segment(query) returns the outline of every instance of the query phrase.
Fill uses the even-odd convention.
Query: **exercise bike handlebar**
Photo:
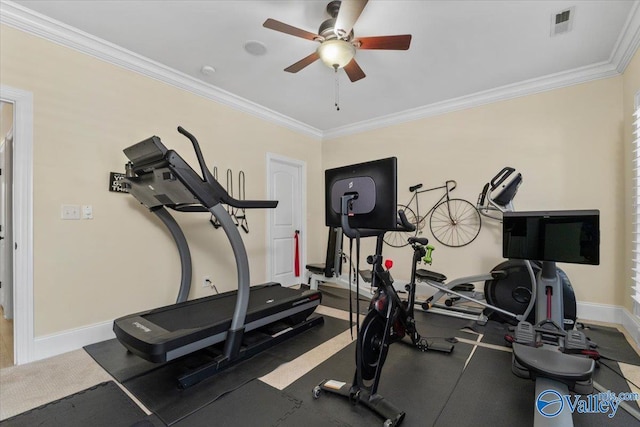
[[[205,182],[210,185],[220,201],[223,203],[233,207],[246,209],[257,208],[275,208],[279,201],[263,200],[242,200],[236,199],[229,195],[227,191],[222,187],[211,173],[207,166],[199,144],[196,137],[179,125],[177,130],[191,141],[199,164],[202,171],[202,175]]]
[[[409,222],[403,210],[399,210],[397,213],[396,226],[394,229],[380,229],[358,228],[352,228],[349,222],[352,201],[358,198],[358,194],[346,194],[341,197],[341,225],[344,235],[350,238],[367,237],[380,236],[389,231],[415,231],[415,226]]]

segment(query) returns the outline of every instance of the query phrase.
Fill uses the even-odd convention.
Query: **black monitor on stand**
[[[378,230],[382,231],[395,229],[397,222],[397,161],[395,157],[382,159],[331,169],[325,170],[325,195],[326,225],[332,227],[343,227],[342,216],[343,216],[342,205],[344,199],[348,198],[348,228],[366,230]],[[343,230],[348,236],[348,230]]]
[[[503,257],[542,261],[542,269],[537,278],[534,293],[536,300],[536,325],[521,320],[517,325],[512,343],[512,372],[522,378],[534,379],[537,398],[534,413],[534,426],[539,427],[550,425],[568,427],[573,425],[572,414],[569,409],[561,407],[558,411],[551,413],[539,405],[540,399],[551,393],[558,396],[568,395],[570,391],[580,394],[590,394],[593,390],[593,373],[595,365],[590,344],[583,332],[578,330],[565,331],[563,327],[564,309],[561,281],[557,273],[556,262],[599,265],[599,210],[580,210],[574,211],[506,212],[503,217]]]

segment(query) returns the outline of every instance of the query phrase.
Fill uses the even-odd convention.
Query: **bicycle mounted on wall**
[[[405,230],[388,231],[383,239],[385,243],[393,247],[403,247],[407,245],[409,237],[421,234],[426,225],[426,218],[429,217],[429,228],[435,239],[442,244],[451,247],[460,247],[470,244],[478,235],[481,228],[481,218],[475,206],[467,200],[450,197],[450,193],[458,186],[455,180],[447,180],[444,185],[421,190],[423,183],[408,187],[413,196],[406,205],[400,204],[396,209],[404,211],[408,221],[415,226],[415,231],[410,232]],[[444,194],[436,201],[426,214],[421,215],[419,204],[419,195],[428,192],[444,189]]]

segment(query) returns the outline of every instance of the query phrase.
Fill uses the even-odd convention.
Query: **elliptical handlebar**
[[[491,186],[491,191],[495,190],[498,186],[508,178],[515,170],[514,168],[510,167],[504,167],[501,171],[492,178],[490,182]]]

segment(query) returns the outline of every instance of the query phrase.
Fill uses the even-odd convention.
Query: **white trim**
[[[528,80],[480,92],[473,94],[407,110],[381,117],[371,119],[325,131],[323,135],[323,140],[327,140],[381,128],[443,114],[519,97],[525,96],[604,78],[614,77],[621,74],[616,70],[616,66],[608,62],[603,62],[538,78]]]
[[[596,321],[619,324],[623,324],[623,307],[611,305],[603,304],[581,302],[577,302],[577,315],[578,321],[590,321],[588,320]]]
[[[1,4],[0,23],[5,24],[61,45],[65,46],[115,65],[138,73],[222,104],[319,140],[323,135],[320,130],[294,119],[204,82],[152,60],[68,25],[36,12],[13,2],[2,0]]]
[[[124,68],[158,80],[265,120],[320,140],[326,140],[389,126],[508,99],[524,96],[621,74],[640,45],[640,1],[636,0],[626,23],[608,61],[514,84],[488,90],[462,97],[435,103],[393,114],[323,131],[206,83],[137,54],[7,0],[0,0],[0,22]]]
[[[54,356],[78,349],[88,345],[116,338],[112,329],[113,325],[113,321],[108,321],[100,323],[73,329],[54,334],[36,338],[34,342],[34,360],[38,360]]]
[[[623,308],[622,311],[622,321],[621,323],[624,328],[634,340],[637,345],[640,346],[640,319],[636,316],[629,312],[627,309]]]
[[[24,364],[33,360],[34,350],[34,315],[33,292],[33,98],[32,93],[0,84],[0,98],[14,104],[15,127],[13,132],[14,140],[13,163],[13,239],[10,246],[14,248],[13,306],[14,310],[14,358],[15,364]]]
[[[616,68],[619,73],[623,73],[636,52],[640,46],[640,1],[636,0],[631,10],[627,20],[621,32],[618,40],[614,48],[610,57],[610,61],[612,64],[616,64]]]
[[[306,271],[304,267],[307,263],[307,248],[309,241],[306,224],[307,218],[307,168],[306,163],[307,162],[268,152],[266,154],[266,194],[268,199],[271,192],[271,180],[272,162],[276,161],[282,163],[296,167],[300,175],[300,179],[299,195],[301,203],[301,215],[299,228],[303,243],[301,249],[300,264],[300,278],[303,279]],[[271,228],[273,209],[268,209],[266,219],[266,236],[267,258],[266,266],[267,280],[272,280],[271,257],[273,250],[271,246]]]

